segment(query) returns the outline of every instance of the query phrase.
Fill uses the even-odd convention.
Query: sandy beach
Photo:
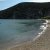
[[[44,33],[45,34],[43,34],[38,38],[34,41],[24,43],[19,46],[14,46],[16,47],[5,49],[8,50],[50,50],[50,20],[48,20],[48,26]]]

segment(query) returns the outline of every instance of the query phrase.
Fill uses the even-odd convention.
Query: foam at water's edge
[[[40,29],[43,29],[43,31],[39,33],[38,34],[33,40],[34,41],[38,38],[43,34],[44,34],[44,33],[46,30],[48,26],[48,20],[46,20],[46,23],[42,23],[46,25],[47,26],[42,25],[41,24]]]

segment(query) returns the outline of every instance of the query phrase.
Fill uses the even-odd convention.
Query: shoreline
[[[48,28],[48,24],[49,23],[48,20],[46,20],[47,21],[47,27],[41,33],[39,33],[39,35],[37,35],[37,37],[35,39],[33,39],[33,41],[28,41],[12,47],[5,50],[21,50],[25,48],[26,49],[28,47],[28,45],[31,47],[31,45],[34,45],[35,42],[39,39],[39,37],[43,36]],[[30,48],[28,48],[30,50]],[[32,44],[32,43],[34,43]],[[23,46],[23,47],[22,46]],[[25,47],[24,46],[25,46]],[[26,46],[27,46],[27,47]],[[34,48],[34,47],[33,47]],[[33,50],[33,49],[32,50]]]

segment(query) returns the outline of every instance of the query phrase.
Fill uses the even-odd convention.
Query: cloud
[[[50,0],[29,0],[32,2],[50,2]]]

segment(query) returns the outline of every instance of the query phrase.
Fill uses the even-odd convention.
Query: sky
[[[0,0],[0,10],[3,10],[15,5],[21,2],[50,2],[50,0]]]

